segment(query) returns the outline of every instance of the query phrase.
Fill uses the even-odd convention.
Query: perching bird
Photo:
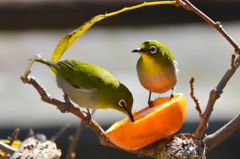
[[[137,71],[139,80],[143,87],[150,91],[149,96],[148,103],[151,108],[152,105],[151,96],[151,92],[159,93],[163,93],[169,91],[170,89],[174,90],[174,88],[177,82],[177,73],[178,71],[177,66],[177,62],[176,62],[174,57],[169,49],[166,45],[161,42],[154,40],[148,40],[150,41],[146,41],[142,44],[141,44],[139,48],[133,50],[132,52],[136,52],[140,53],[141,57],[139,59],[137,63]],[[172,98],[173,96],[173,92],[170,97]]]
[[[36,59],[35,61],[42,63],[48,66],[52,72],[56,75],[56,80],[58,87],[62,89],[65,95],[67,95],[70,99],[81,107],[93,109],[105,109],[109,108],[117,110],[122,112],[128,115],[132,122],[135,122],[132,113],[133,97],[130,91],[112,75],[106,70],[100,67],[93,64],[78,61],[74,60],[66,60],[58,62],[53,62],[47,61],[43,59]]]

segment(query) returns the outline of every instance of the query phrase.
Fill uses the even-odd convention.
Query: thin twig
[[[50,141],[54,141],[52,142],[56,141],[57,138],[59,138],[59,136],[63,134],[70,126],[71,125],[67,124],[63,126],[54,136],[50,138]]]
[[[240,129],[240,115],[237,116],[226,124],[226,125],[221,128],[212,134],[205,137],[203,141],[206,145],[207,149],[206,150],[207,152],[214,148],[215,147],[222,142],[231,135],[237,130]]]
[[[196,105],[196,107],[195,107],[199,114],[199,117],[202,118],[202,111],[200,106],[199,101],[194,94],[194,85],[193,85],[195,78],[193,75],[190,80],[190,95]]]
[[[33,129],[29,129],[28,133],[27,138],[32,137],[34,137],[34,133]]]
[[[236,59],[235,63],[234,67],[233,67],[228,70],[227,71],[218,84],[216,88],[211,91],[210,94],[208,102],[205,110],[203,115],[203,119],[201,120],[199,125],[195,133],[195,135],[197,139],[201,138],[205,130],[206,130],[208,121],[213,110],[213,107],[216,101],[220,96],[222,94],[223,90],[230,79],[236,71],[239,66],[240,62],[240,56]]]
[[[232,54],[231,63],[231,68],[234,68],[235,67],[235,63],[236,55],[235,53]]]
[[[70,159],[74,158],[72,156],[72,155],[74,152],[80,136],[85,126],[84,122],[80,121],[80,123],[75,134],[74,138],[71,138],[70,141],[70,145],[68,150],[67,157],[65,158]],[[93,110],[92,112],[92,116],[93,115],[96,110]]]
[[[184,8],[195,13],[196,14],[212,26],[223,35],[228,42],[234,47],[235,51],[235,52],[239,54],[240,52],[240,48],[236,42],[231,38],[223,28],[221,24],[219,23],[221,22],[215,22],[210,18],[198,9],[192,4],[187,0],[176,0],[178,4],[182,6]]]
[[[71,137],[69,138],[70,142],[67,154],[67,157],[65,158],[70,159],[76,158],[72,156],[75,156],[75,152],[74,152],[80,136],[85,126],[84,122],[80,121],[80,123],[75,134],[73,138]]]
[[[20,129],[18,128],[16,129],[15,129],[11,136],[12,137],[9,137],[10,142],[9,145],[11,146],[16,139],[17,141],[17,137],[20,131]]]

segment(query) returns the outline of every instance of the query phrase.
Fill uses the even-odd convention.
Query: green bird
[[[133,97],[131,93],[126,86],[121,83],[111,74],[106,70],[96,65],[84,62],[73,60],[67,60],[56,62],[47,61],[43,59],[36,59],[35,61],[42,63],[48,66],[52,72],[56,75],[56,80],[58,87],[62,89],[65,95],[71,99],[75,103],[82,107],[90,109],[106,109],[111,108],[122,112],[128,115],[132,122],[134,122],[134,119],[132,113]]]
[[[170,97],[173,98],[174,88],[177,82],[177,76],[178,71],[177,64],[173,55],[167,46],[161,42],[154,40],[149,40],[140,45],[140,47],[131,51],[134,53],[138,52],[141,56],[138,61],[137,64],[137,69],[138,77],[142,86],[146,89],[150,91],[149,94],[148,103],[151,108],[152,104],[151,97],[151,92],[160,93],[164,93],[172,89],[173,91]]]

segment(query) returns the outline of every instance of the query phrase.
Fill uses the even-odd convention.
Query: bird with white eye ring
[[[82,107],[89,109],[106,109],[111,108],[122,112],[128,115],[131,121],[134,122],[134,119],[132,113],[133,98],[132,94],[126,86],[121,83],[112,75],[106,70],[96,65],[84,62],[73,60],[66,60],[57,62],[52,62],[41,58],[34,60],[48,66],[52,72],[56,75],[56,80],[58,87],[62,89],[65,95],[66,99],[66,105],[68,106],[65,111],[68,111],[70,101],[68,97],[75,103]]]
[[[171,93],[170,98],[174,98],[174,88],[177,82],[178,71],[177,64],[177,63],[173,55],[167,46],[161,42],[154,40],[148,40],[141,44],[139,48],[134,49],[132,52],[134,53],[138,52],[141,56],[138,61],[136,66],[139,80],[141,84],[145,89],[149,90],[149,94],[148,103],[150,107],[152,107],[151,94],[152,92],[159,93],[164,93],[172,89],[172,95]]]

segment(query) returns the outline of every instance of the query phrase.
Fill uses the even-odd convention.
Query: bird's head
[[[113,108],[119,111],[123,112],[123,113],[128,115],[132,122],[134,122],[134,119],[132,114],[133,98],[132,94],[128,89],[127,87],[126,87],[122,84],[121,83],[118,89],[118,91],[121,93],[117,93],[119,94],[115,97],[117,100],[117,106],[116,106]]]
[[[175,59],[174,58],[171,52],[166,45],[161,42],[154,40],[148,40],[141,44],[139,48],[134,49],[132,52],[135,53],[137,52],[141,54],[143,58],[156,59],[160,59],[162,58],[167,59],[171,61]]]

